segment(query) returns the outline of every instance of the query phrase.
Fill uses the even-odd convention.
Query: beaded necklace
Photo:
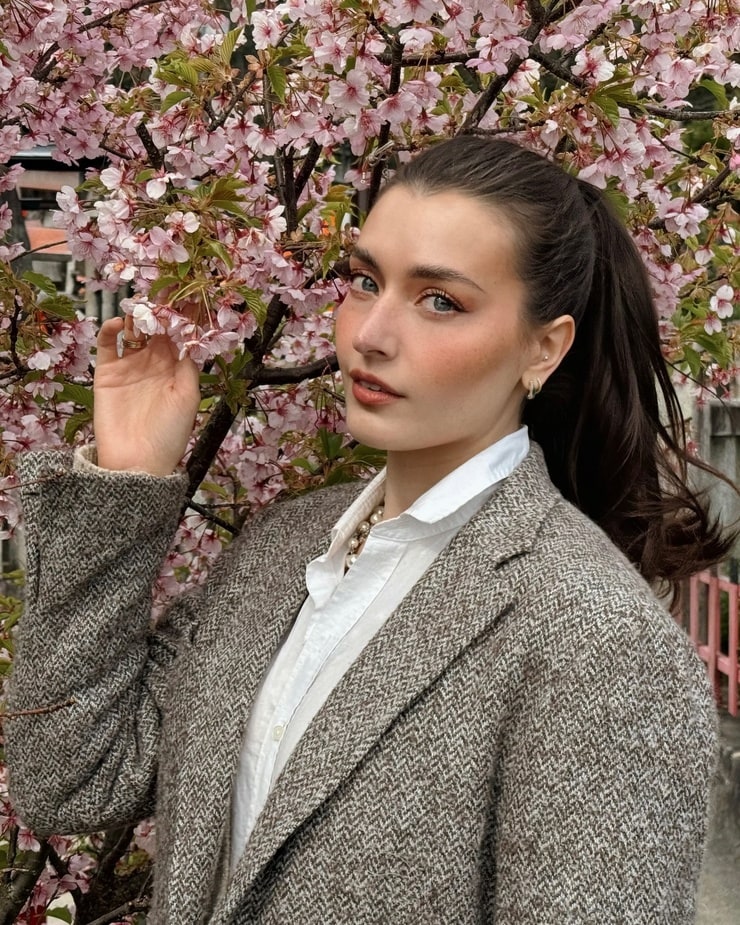
[[[384,512],[384,504],[382,501],[372,512],[368,519],[362,521],[358,526],[348,543],[348,551],[345,557],[345,570],[349,569],[356,561],[364,543],[373,527],[382,520]]]

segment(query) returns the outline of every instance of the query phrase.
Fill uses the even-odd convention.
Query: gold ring
[[[130,340],[122,337],[121,342],[121,346],[126,349],[137,350],[141,350],[147,346],[148,338],[141,340]]]

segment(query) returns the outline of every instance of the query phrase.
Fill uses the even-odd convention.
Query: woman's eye
[[[355,291],[363,293],[377,293],[377,285],[373,279],[365,273],[358,271],[350,271],[350,288]]]
[[[439,314],[443,314],[464,311],[461,305],[443,292],[430,292],[425,295],[422,300],[430,310]]]

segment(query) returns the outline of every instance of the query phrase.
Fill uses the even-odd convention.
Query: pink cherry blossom
[[[710,309],[715,313],[718,318],[730,318],[734,315],[735,301],[735,292],[732,286],[725,284],[718,288],[714,294],[710,297]]]
[[[615,65],[607,59],[604,48],[600,46],[582,49],[576,54],[573,70],[574,74],[596,83],[608,82],[615,73]]]

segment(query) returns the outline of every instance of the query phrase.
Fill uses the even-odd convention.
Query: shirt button
[[[275,741],[279,741],[282,739],[285,729],[284,725],[279,724],[274,726],[272,733],[272,736]]]

